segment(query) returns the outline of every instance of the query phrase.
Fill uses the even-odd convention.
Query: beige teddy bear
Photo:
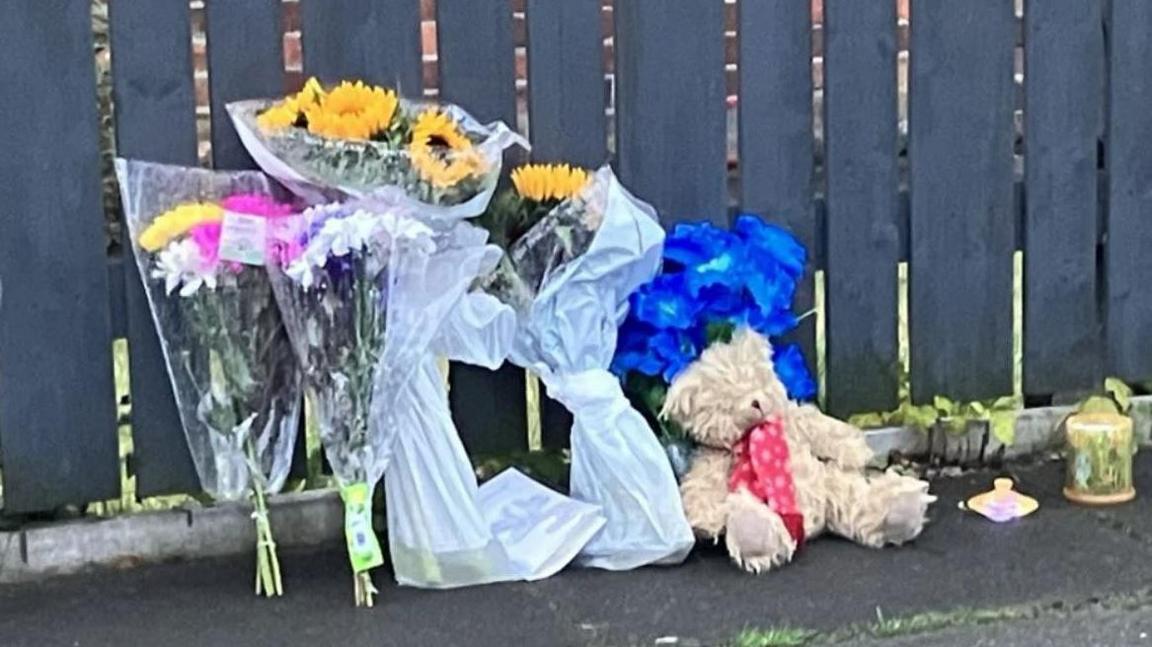
[[[928,494],[928,483],[891,472],[875,476],[866,475],[865,467],[872,457],[861,430],[822,414],[816,407],[793,404],[775,373],[768,341],[756,332],[741,329],[729,343],[714,343],[671,383],[661,415],[681,425],[698,444],[691,469],[680,485],[686,516],[698,536],[716,541],[724,533],[729,556],[746,571],[759,572],[788,562],[803,542],[827,530],[871,548],[905,543],[919,535],[926,520],[927,506],[936,498]]]

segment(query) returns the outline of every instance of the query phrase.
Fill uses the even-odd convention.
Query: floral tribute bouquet
[[[406,273],[417,272],[433,248],[432,231],[414,219],[392,211],[374,211],[364,205],[334,203],[305,210],[299,235],[268,270],[296,353],[303,368],[306,390],[315,408],[322,443],[340,487],[345,506],[345,526],[348,550],[354,574],[356,605],[372,606],[375,589],[368,571],[384,562],[372,525],[371,504],[373,488],[387,465],[390,449],[384,425],[374,415],[374,401],[381,393],[385,350],[400,331],[390,324],[394,314],[389,308],[398,291],[402,291]]]
[[[512,361],[538,374],[551,394],[573,413],[570,491],[574,499],[600,506],[607,523],[584,547],[580,559],[585,565],[616,570],[683,560],[694,542],[684,515],[675,479],[660,445],[641,414],[630,406],[616,378],[607,370],[617,347],[617,328],[628,308],[628,296],[658,273],[664,233],[652,208],[625,191],[607,166],[594,173],[561,165],[529,165],[512,172],[513,188],[495,200],[488,213],[477,222],[492,231],[492,238],[507,249],[507,259],[484,282],[486,289],[517,309],[519,331],[510,355]]]
[[[499,177],[504,149],[525,141],[500,122],[482,126],[459,107],[406,100],[390,89],[348,81],[326,89],[313,77],[300,92],[279,100],[247,100],[227,106],[243,143],[261,168],[313,204],[332,199],[390,191],[414,202],[424,212],[453,217],[478,215],[489,202]]]
[[[791,306],[798,282],[802,278],[808,253],[788,231],[764,222],[757,215],[738,215],[730,231],[705,223],[678,224],[665,240],[663,272],[633,293],[628,316],[619,330],[620,340],[611,370],[625,383],[625,390],[649,409],[650,418],[657,421],[667,388],[678,373],[692,363],[709,344],[717,340],[727,341],[736,327],[745,326],[772,338],[793,330],[799,321]],[[798,345],[773,342],[775,370],[794,400],[811,400],[818,390]],[[687,470],[686,438],[670,423],[660,422],[663,438],[678,475]]]
[[[135,256],[162,345],[188,445],[204,490],[218,500],[252,499],[257,538],[256,593],[270,596],[283,594],[280,569],[265,499],[282,488],[289,471],[298,428],[301,390],[296,362],[263,264],[267,254],[278,253],[277,234],[292,217],[293,209],[272,199],[268,180],[257,172],[218,172],[119,159],[116,165]]]

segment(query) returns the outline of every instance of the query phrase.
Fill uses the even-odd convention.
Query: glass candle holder
[[[1118,413],[1082,413],[1071,416],[1066,423],[1068,449],[1064,493],[1070,501],[1091,505],[1107,505],[1125,502],[1136,497],[1132,476],[1133,455],[1135,451],[1132,419]]]

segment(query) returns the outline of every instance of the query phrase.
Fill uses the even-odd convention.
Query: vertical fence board
[[[899,256],[897,140],[896,15],[894,3],[830,0],[825,3],[825,74],[824,93],[827,191],[826,200],[827,405],[837,415],[896,408],[898,384],[897,268]]]
[[[284,87],[283,43],[281,29],[281,0],[215,0],[206,4],[205,13],[212,124],[211,138],[213,166],[218,169],[247,169],[256,167],[236,133],[226,109],[226,104],[238,100],[282,95]]]
[[[600,0],[570,0],[558,3],[547,0],[529,0],[527,5],[529,122],[533,158],[542,161],[564,161],[591,168],[598,167],[606,161],[606,127],[602,40],[600,31],[601,5]]]
[[[1109,208],[1106,259],[1107,274],[1106,319],[1108,373],[1133,382],[1152,379],[1152,191],[1149,187],[1152,178],[1152,117],[1149,113],[1152,98],[1152,3],[1135,0],[1112,0],[1111,27],[1108,154]]]
[[[740,208],[744,211],[760,214],[770,221],[788,227],[807,246],[815,267],[821,252],[818,238],[813,200],[813,139],[812,32],[810,3],[792,0],[742,0],[739,4],[739,138]],[[816,349],[815,319],[809,316],[792,336],[801,345],[811,368],[815,369]],[[814,281],[810,274],[800,285],[795,300],[796,311],[807,312],[814,307]]]
[[[666,224],[692,220],[708,220],[720,224],[727,223],[726,117],[724,75],[723,2],[680,2],[672,8],[662,0],[630,0],[615,4],[616,135],[617,167],[622,181],[641,198],[653,204]]]
[[[7,3],[0,24],[0,74],[13,89],[0,94],[0,151],[0,205],[0,279],[5,283],[0,315],[0,445],[3,449],[4,511],[12,513],[51,509],[60,505],[114,497],[119,495],[118,449],[112,368],[107,263],[102,225],[100,158],[90,8],[89,0]]]
[[[225,107],[233,101],[258,97],[274,97],[283,93],[285,77],[284,71],[281,0],[234,0],[223,2],[216,0],[205,5],[205,27],[208,47],[207,54],[210,88],[212,157],[214,168],[224,170],[257,168],[237,134]],[[302,418],[292,461],[292,476],[306,478],[308,474],[305,422]]]
[[[482,122],[500,119],[513,128],[516,123],[516,106],[511,4],[506,0],[437,0],[437,10],[441,97],[446,100],[458,103]],[[455,362],[450,369],[450,399],[461,437],[471,453],[503,452],[527,448],[527,415],[525,371],[508,363],[495,372]]]
[[[189,8],[183,0],[168,0],[144,3],[110,2],[110,27],[118,156],[164,163],[194,165],[197,161],[197,141]],[[140,497],[199,490],[199,481],[186,444],[159,340],[131,249],[131,241],[125,240],[124,270],[132,409],[133,465]]]
[[[1014,19],[1012,2],[921,2],[914,7],[911,18],[910,121],[911,252],[910,291],[911,378],[914,400],[925,401],[938,394],[966,401],[1008,394],[1012,391],[1012,310],[1014,233],[1012,148]]]
[[[1097,149],[1103,126],[1104,72],[1105,62],[1101,3],[1072,0],[1031,0],[1025,11],[1025,80],[1026,212],[1024,365],[1025,391],[1030,394],[1048,394],[1092,387],[1102,379],[1101,324],[1098,309],[1096,261],[1098,218],[1098,192]]]
[[[570,0],[558,3],[551,0],[529,0],[527,5],[529,130],[532,144],[532,159],[543,161],[563,161],[590,168],[596,168],[607,160],[605,93],[601,31],[601,2],[597,0]],[[572,423],[571,415],[561,404],[546,396],[546,389],[541,388],[541,429],[543,445],[550,448],[567,447]]]
[[[361,79],[367,82],[397,88],[404,96],[419,97],[422,92],[419,0],[301,0],[300,9],[304,72],[330,83],[346,79]]]
[[[438,26],[438,47],[440,94],[442,99],[460,104],[482,122],[500,119],[514,129],[517,122],[515,86],[512,7],[509,0],[436,0],[436,15]]]

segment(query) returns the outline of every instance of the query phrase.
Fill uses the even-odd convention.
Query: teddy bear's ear
[[[749,328],[741,328],[733,337],[732,344],[736,347],[739,354],[742,358],[762,358],[767,359],[771,357],[772,351],[770,343],[766,337],[755,331]]]

